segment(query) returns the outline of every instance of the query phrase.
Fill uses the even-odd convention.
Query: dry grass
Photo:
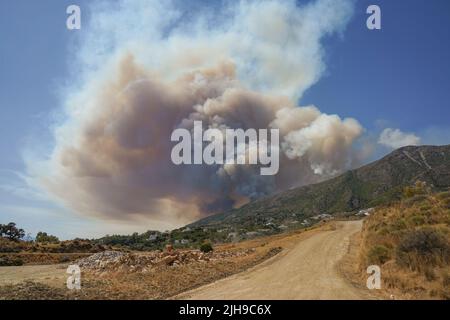
[[[17,260],[21,261],[23,265],[35,265],[56,264],[72,262],[84,257],[91,255],[90,253],[66,253],[62,254],[56,253],[11,253],[5,254],[0,253],[0,259]],[[16,263],[12,265],[17,265]]]
[[[450,299],[449,279],[450,265],[450,192],[444,192],[437,194],[432,194],[427,191],[419,192],[415,191],[412,195],[393,205],[377,209],[373,215],[366,219],[363,228],[357,260],[360,280],[368,278],[365,273],[367,266],[374,264],[381,266],[382,276],[382,285],[381,296],[387,297],[393,295],[397,297],[408,299]]]

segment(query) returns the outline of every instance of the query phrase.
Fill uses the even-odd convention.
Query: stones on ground
[[[249,255],[255,251],[255,249],[247,249],[228,251],[215,251],[207,253],[200,252],[199,250],[177,250],[167,248],[165,252],[155,251],[140,253],[128,253],[117,251],[104,251],[76,261],[82,270],[103,275],[110,272],[136,272],[147,273],[158,268],[165,267],[178,267],[184,265],[195,263],[205,264],[214,261]]]

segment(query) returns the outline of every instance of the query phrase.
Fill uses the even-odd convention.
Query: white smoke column
[[[398,129],[386,128],[381,133],[378,140],[378,143],[384,146],[392,149],[396,149],[401,147],[413,145],[419,145],[421,141],[419,137],[412,133],[405,133]]]
[[[80,42],[81,50],[75,57],[78,75],[76,83],[68,91],[65,102],[66,120],[55,129],[56,144],[45,165],[46,170],[29,168],[43,187],[79,213],[114,219],[144,219],[169,222],[176,226],[213,212],[221,211],[273,192],[321,180],[348,169],[353,160],[352,144],[363,130],[356,120],[323,114],[314,106],[298,107],[296,102],[308,88],[318,81],[325,68],[321,43],[323,37],[343,30],[352,13],[352,0],[317,0],[299,8],[294,1],[242,1],[212,10],[189,10],[183,2],[162,4],[158,1],[120,1],[111,8],[109,2],[96,2],[92,9],[91,23],[83,28],[83,37]],[[202,120],[204,128],[235,129],[279,128],[282,147],[279,175],[269,177],[259,176],[259,167],[247,165],[208,165],[175,166],[170,159],[172,144],[170,136],[173,129],[183,127],[192,130],[194,120]]]

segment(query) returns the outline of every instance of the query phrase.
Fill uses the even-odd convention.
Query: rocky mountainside
[[[297,221],[323,214],[335,214],[355,211],[390,202],[399,198],[404,187],[412,184],[418,180],[424,181],[434,189],[441,190],[450,187],[450,145],[444,146],[409,146],[398,149],[381,159],[357,169],[349,171],[337,177],[320,183],[297,188],[251,202],[237,209],[211,216],[194,223],[190,226],[221,225],[247,225],[251,224],[268,225],[273,219],[281,223],[292,220]]]

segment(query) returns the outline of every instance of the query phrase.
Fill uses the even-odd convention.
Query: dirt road
[[[362,225],[361,221],[338,222],[336,230],[319,232],[313,236],[300,242],[291,249],[247,271],[182,294],[175,298],[180,299],[198,299],[202,300],[219,299],[231,300],[236,299],[363,299],[367,298],[366,293],[355,288],[344,280],[337,271],[336,266],[337,262],[344,256],[348,249],[350,236],[360,230]]]
[[[64,285],[66,280],[68,276],[66,272],[67,264],[60,264],[56,265],[37,265],[13,267],[0,267],[0,285],[12,285],[20,283],[27,280],[39,282],[60,287]]]

